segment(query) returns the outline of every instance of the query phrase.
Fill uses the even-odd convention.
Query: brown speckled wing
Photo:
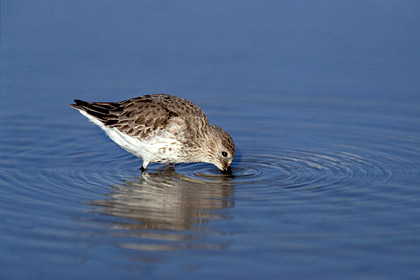
[[[169,95],[158,94],[154,95],[147,95],[115,103],[99,102],[88,102],[79,100],[75,100],[76,104],[70,105],[76,109],[83,110],[95,117],[107,126],[116,128],[122,132],[135,137],[144,138],[168,126],[173,119],[184,120],[186,124],[193,123],[199,126],[207,125],[208,121],[206,116],[202,110],[195,104],[187,100]]]

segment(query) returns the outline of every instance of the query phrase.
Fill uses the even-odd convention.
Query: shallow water
[[[372,4],[360,2],[339,6],[298,2],[240,2],[211,6],[202,2],[180,6],[151,2],[97,5],[75,2],[69,5],[54,1],[38,5],[13,1],[2,4],[2,92],[0,119],[0,279],[89,278],[115,279],[124,277],[182,279],[267,278],[414,279],[420,276],[420,57],[419,6],[413,2]],[[193,101],[205,111],[211,123],[219,125],[232,135],[237,147],[232,176],[222,176],[215,167],[207,164],[179,164],[169,170],[165,165],[151,164],[144,175],[140,171],[141,161],[112,143],[102,131],[67,105],[75,98],[99,101],[114,101],[156,92],[171,93]]]

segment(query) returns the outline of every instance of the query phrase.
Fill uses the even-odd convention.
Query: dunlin
[[[174,96],[163,94],[154,94],[130,99],[119,102],[89,102],[75,99],[75,104],[70,104],[70,106],[80,111],[84,116],[104,130],[111,139],[120,146],[143,160],[141,170],[144,171],[149,163],[166,163],[170,165],[174,163],[181,163],[204,162],[213,164],[225,174],[231,174],[231,165],[235,152],[235,145],[230,135],[216,125],[209,125],[207,117],[197,105],[190,101]]]

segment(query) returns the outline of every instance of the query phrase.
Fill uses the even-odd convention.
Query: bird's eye
[[[227,157],[228,153],[227,155],[227,152],[223,151],[222,154],[223,157]]]

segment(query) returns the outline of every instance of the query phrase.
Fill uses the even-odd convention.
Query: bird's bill
[[[222,174],[226,175],[230,175],[232,174],[232,170],[230,166],[228,166],[228,167],[221,170]]]

